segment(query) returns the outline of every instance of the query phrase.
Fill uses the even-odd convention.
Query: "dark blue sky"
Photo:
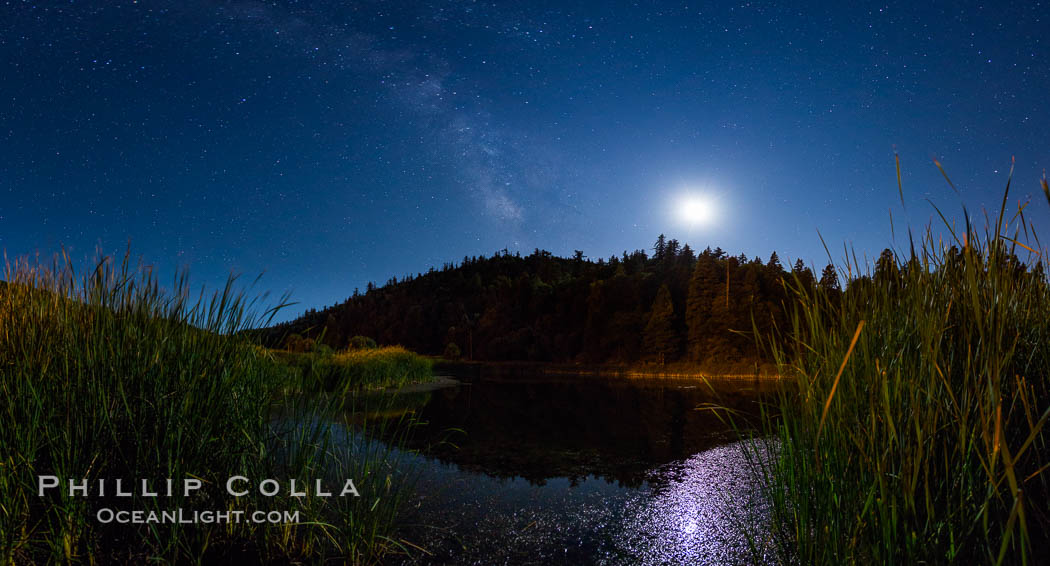
[[[537,247],[567,256],[576,248],[595,258],[650,246],[659,233],[704,247],[825,264],[818,228],[838,260],[846,243],[868,257],[891,245],[890,208],[899,248],[906,248],[905,226],[923,227],[935,213],[926,198],[957,219],[964,204],[972,211],[998,207],[1012,155],[1017,159],[1012,202],[1034,196],[1029,218],[1039,229],[1050,217],[1037,182],[1049,161],[1050,50],[1045,40],[1050,8],[1039,3],[942,5],[831,3],[791,8],[764,3],[184,2],[131,2],[5,2],[0,11],[0,245],[10,257],[69,248],[76,259],[121,251],[130,238],[134,252],[165,273],[188,264],[194,281],[216,286],[231,270],[252,277],[265,270],[260,289],[292,291],[298,310],[340,302],[359,286],[503,248],[526,253]],[[717,203],[713,222],[691,226],[674,213],[684,194],[701,195]],[[901,155],[906,205],[902,207],[896,182],[894,147]],[[930,160],[939,158],[962,195],[955,195]]]

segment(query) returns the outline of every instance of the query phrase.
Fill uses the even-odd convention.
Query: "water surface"
[[[739,525],[761,510],[740,437],[711,404],[733,409],[738,428],[755,419],[760,398],[749,381],[716,389],[697,383],[590,378],[562,380],[487,380],[398,396],[388,417],[410,410],[418,419],[406,444],[413,451],[404,462],[419,475],[405,508],[405,522],[398,536],[425,550],[401,561],[410,564],[685,564],[751,562]]]

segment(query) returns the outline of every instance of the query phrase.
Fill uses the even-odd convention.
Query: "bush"
[[[449,360],[458,360],[462,354],[460,349],[457,344],[451,342],[446,345],[444,350],[443,357]]]
[[[315,341],[311,338],[305,338],[298,334],[293,333],[286,338],[284,342],[284,349],[291,352],[309,352],[315,350]]]
[[[375,340],[369,337],[358,335],[350,338],[348,345],[348,349],[352,350],[371,349],[376,349],[378,346]]]
[[[317,354],[322,357],[330,357],[335,353],[334,349],[326,344],[318,342],[319,343],[315,343],[313,351]]]

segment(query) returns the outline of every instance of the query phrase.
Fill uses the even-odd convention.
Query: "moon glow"
[[[717,215],[717,207],[715,202],[710,196],[699,194],[687,194],[679,197],[675,205],[675,213],[679,221],[691,228],[699,228],[709,226],[715,222]]]

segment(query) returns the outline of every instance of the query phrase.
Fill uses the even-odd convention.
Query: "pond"
[[[756,420],[762,392],[755,382],[734,382],[713,387],[704,383],[591,377],[568,379],[477,379],[470,383],[445,382],[448,386],[422,392],[400,393],[395,402],[402,410],[387,411],[387,418],[409,411],[417,422],[401,443],[411,449],[401,455],[405,469],[412,469],[417,480],[406,503],[399,537],[424,550],[399,560],[406,564],[680,564],[752,562],[747,539],[741,532],[740,525],[759,520],[763,508],[745,449],[747,445],[722,414],[711,410],[712,403],[733,409],[735,427],[745,429]]]

